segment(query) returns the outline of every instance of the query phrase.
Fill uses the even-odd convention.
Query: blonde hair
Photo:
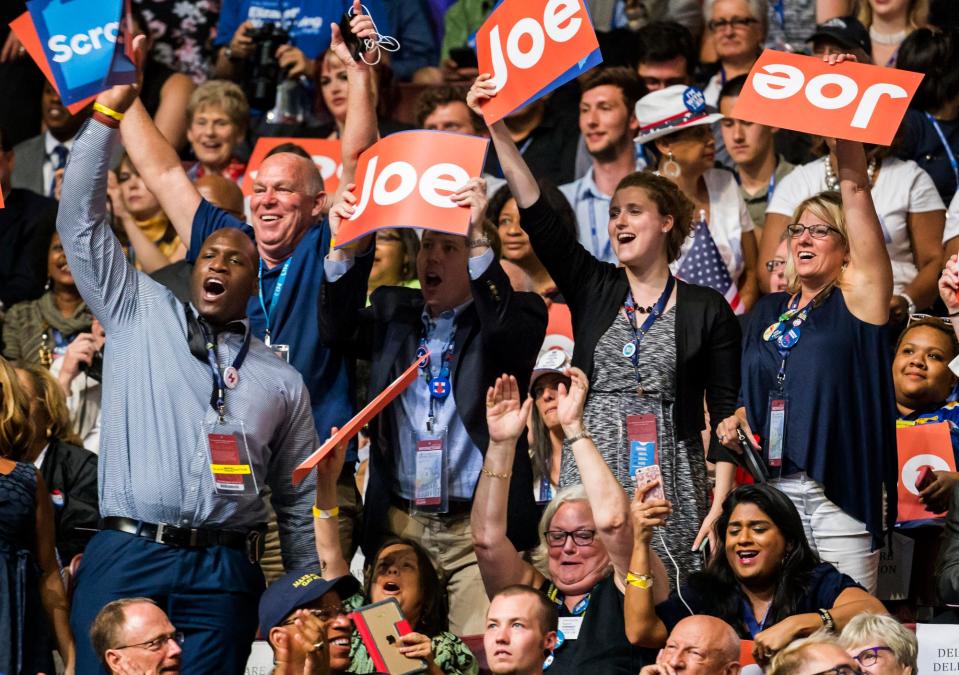
[[[18,369],[23,371],[29,376],[37,397],[42,403],[42,414],[46,416],[43,432],[47,438],[61,440],[74,445],[82,446],[82,440],[73,428],[65,395],[58,382],[48,370],[35,364],[18,364]],[[37,424],[42,420],[33,420]]]
[[[837,636],[833,633],[821,628],[807,637],[793,641],[787,646],[776,654],[764,675],[791,675],[799,670],[804,663],[803,654],[806,649],[820,645],[832,645],[841,648]]]
[[[917,661],[918,644],[915,633],[905,628],[901,623],[891,616],[867,612],[857,615],[846,624],[839,637],[840,646],[847,648],[857,645],[881,643],[890,649],[901,667],[910,667],[913,673],[918,672]]]
[[[34,439],[33,428],[30,422],[30,401],[20,384],[15,370],[9,362],[0,356],[0,457],[18,459],[26,449],[30,447]]]
[[[539,532],[540,546],[543,551],[547,551],[547,545],[544,533],[549,527],[553,518],[561,506],[566,503],[582,501],[588,503],[588,498],[585,489],[585,487],[581,484],[567,486],[559,490],[547,505],[541,517],[539,525]]]
[[[797,222],[804,212],[808,211],[815,216],[838,231],[845,250],[848,251],[848,235],[842,203],[841,196],[838,191],[824,191],[801,202],[794,212],[792,222]],[[797,274],[791,246],[787,245],[785,272],[788,293],[794,294],[800,291],[801,285]]]
[[[188,123],[192,124],[195,114],[206,108],[219,108],[229,117],[231,121],[241,132],[245,132],[250,118],[250,108],[243,90],[233,82],[225,80],[210,80],[201,85],[191,94],[187,107],[187,113]]]
[[[907,18],[909,28],[909,32],[927,25],[929,13],[929,4],[928,0],[910,0]],[[872,8],[868,0],[859,0],[858,20],[867,28],[871,27],[873,13]]]

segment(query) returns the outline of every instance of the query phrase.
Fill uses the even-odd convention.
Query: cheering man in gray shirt
[[[191,280],[191,304],[180,303],[170,291],[131,267],[111,230],[106,210],[107,171],[120,117],[136,96],[137,86],[117,87],[98,96],[95,114],[78,136],[66,170],[57,227],[79,290],[110,336],[103,367],[102,435],[99,476],[102,528],[87,548],[77,576],[71,624],[77,639],[77,673],[96,673],[101,667],[87,637],[94,617],[105,604],[119,597],[152,597],[186,638],[183,648],[184,673],[242,673],[256,629],[258,600],[265,584],[257,563],[268,514],[261,494],[268,485],[279,523],[284,562],[289,570],[317,564],[311,526],[312,480],[292,486],[291,470],[317,446],[308,393],[299,373],[251,336],[245,313],[249,297],[256,292],[257,253],[250,239],[236,229],[217,230],[204,241]],[[131,644],[130,651],[150,647]]]

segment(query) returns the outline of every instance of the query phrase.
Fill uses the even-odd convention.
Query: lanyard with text
[[[959,191],[959,163],[938,121],[934,116],[927,112],[925,114],[927,118],[932,125],[940,139],[953,172],[957,188]]]
[[[565,602],[565,595],[556,586],[551,583],[546,596],[555,604],[561,607]],[[591,593],[587,593],[569,612],[574,616],[581,616],[585,614],[590,602]]]
[[[633,339],[625,344],[622,351],[623,356],[631,360],[636,371],[637,384],[641,384],[641,375],[639,371],[639,355],[641,343],[645,335],[650,329],[657,318],[663,313],[674,288],[675,280],[673,276],[669,274],[663,291],[654,306],[643,308],[637,308],[630,289],[624,304],[625,313],[633,331]],[[636,311],[648,314],[642,325],[637,328],[636,317]]]
[[[259,262],[258,277],[258,296],[261,308],[265,316],[266,326],[264,341],[267,347],[271,347],[271,318],[281,296],[282,289],[284,285],[289,268],[292,261],[292,256],[285,261],[275,286],[268,311],[263,294],[263,272],[264,266],[262,258]]]
[[[215,336],[208,333],[206,327],[201,324],[206,345],[208,362],[212,373],[214,390],[211,399],[211,405],[218,414],[221,423],[225,422],[225,390],[235,388],[238,383],[238,372],[248,352],[251,340],[251,334],[249,330],[245,332],[242,345],[232,364],[221,371],[218,364],[215,348]]]
[[[450,364],[455,357],[454,346],[456,329],[455,321],[451,327],[449,338],[440,355],[440,366],[439,373],[434,377],[430,358],[425,358],[429,352],[427,343],[430,324],[429,318],[424,318],[424,329],[416,355],[420,362],[419,367],[422,371],[429,390],[430,398],[430,404],[429,417],[427,423],[427,430],[432,431],[435,418],[434,408],[436,400],[443,401],[448,397],[451,391]]]

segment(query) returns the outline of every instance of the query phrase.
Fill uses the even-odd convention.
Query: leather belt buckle
[[[178,547],[193,545],[193,531],[187,528],[182,528],[159,522],[154,540],[158,543]]]

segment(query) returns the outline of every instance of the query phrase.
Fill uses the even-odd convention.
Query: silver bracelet
[[[566,439],[571,445],[576,442],[584,439],[588,439],[592,440],[593,437],[591,435],[584,427],[581,432],[572,436],[568,437]]]
[[[489,238],[484,235],[476,239],[468,240],[468,248],[476,248],[485,246],[488,247],[491,245]]]

